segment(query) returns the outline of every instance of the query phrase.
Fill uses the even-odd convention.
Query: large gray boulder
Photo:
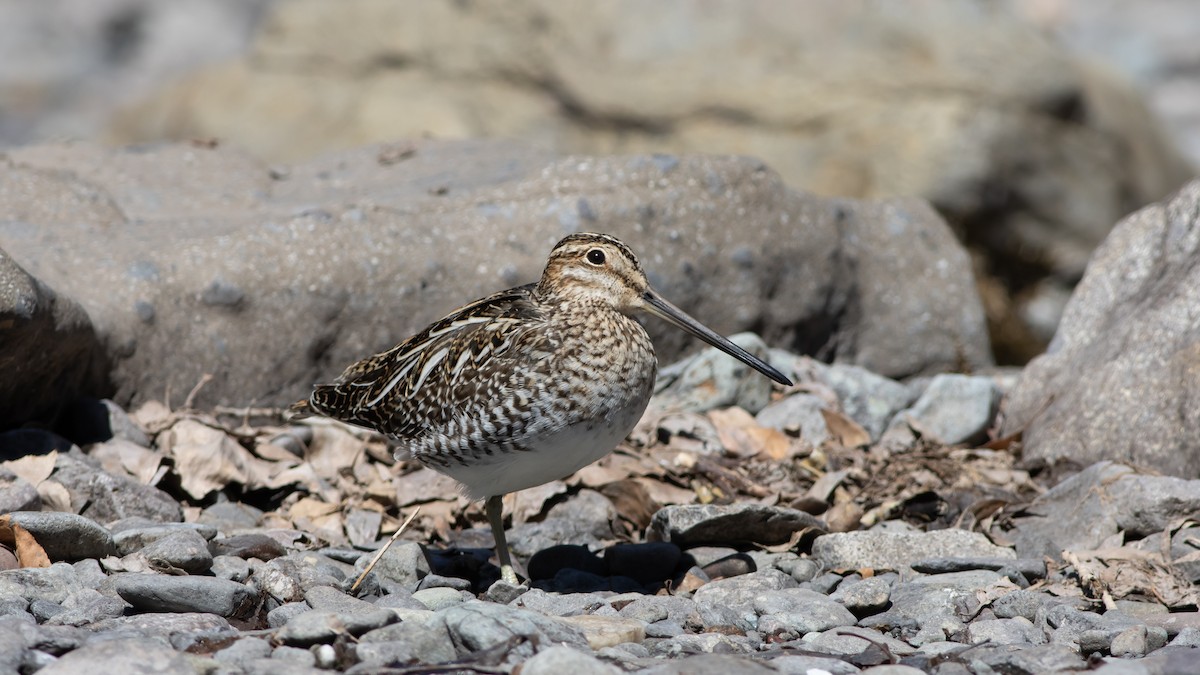
[[[107,388],[104,352],[85,310],[70,298],[59,295],[51,287],[28,274],[8,253],[0,248],[0,430],[32,420],[51,424],[56,419],[63,405],[84,391],[102,395]],[[10,204],[20,199],[20,185],[15,185],[6,177],[0,179],[0,203]],[[21,216],[5,207],[0,212],[0,221]]]
[[[1086,465],[1104,459],[1129,463],[1192,479],[1200,474],[1200,354],[1200,181],[1193,181],[1168,201],[1147,207],[1121,221],[1097,251],[1068,305],[1059,329],[1047,353],[1029,364],[1005,405],[1004,435],[1024,430],[1025,456],[1053,461],[1067,459]]]
[[[1090,253],[1121,216],[1182,186],[1191,171],[1136,89],[1109,72],[1083,61],[998,1],[951,0],[874,3],[861,0],[721,2],[614,0],[513,0],[496,3],[301,0],[273,5],[249,55],[196,72],[130,108],[114,124],[114,136],[124,141],[217,137],[232,140],[267,158],[286,162],[360,143],[429,135],[441,138],[519,138],[565,153],[729,153],[759,156],[793,185],[822,194],[864,198],[917,195],[935,204],[1015,290],[1038,290],[1018,295],[1018,312],[998,301],[997,335],[1018,344],[1028,340],[1017,327],[1025,322],[1051,335],[1065,294],[1081,275]]]
[[[605,230],[630,242],[659,291],[722,333],[755,329],[771,344],[859,365],[892,377],[987,365],[991,356],[967,255],[932,209],[918,200],[855,201],[823,199],[787,188],[776,174],[754,159],[696,156],[554,158],[537,150],[502,142],[422,142],[349,151],[292,167],[268,167],[233,149],[190,144],[111,150],[83,143],[12,150],[0,168],[0,181],[27,180],[29,194],[0,199],[0,236],[15,259],[86,306],[108,347],[117,402],[129,405],[169,393],[177,405],[206,373],[214,376],[194,400],[196,404],[284,404],[304,394],[313,382],[332,379],[351,361],[391,346],[462,303],[490,292],[536,279],[553,244],[567,232]],[[662,358],[672,359],[691,345],[684,334],[653,320],[648,323]]]

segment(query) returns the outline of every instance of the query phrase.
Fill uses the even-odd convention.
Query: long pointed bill
[[[642,296],[647,304],[647,310],[692,335],[736,358],[779,384],[790,386],[792,382],[776,369],[700,323],[653,291],[648,291]]]

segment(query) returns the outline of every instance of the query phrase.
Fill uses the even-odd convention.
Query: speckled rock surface
[[[235,149],[188,144],[110,150],[82,143],[13,149],[0,162],[0,209],[11,215],[0,226],[7,253],[36,277],[76,300],[91,314],[111,361],[117,403],[136,404],[169,390],[182,398],[207,374],[214,376],[195,396],[194,405],[286,404],[362,356],[390,347],[467,300],[537,278],[550,247],[565,233],[590,229],[610,232],[628,240],[660,292],[722,334],[753,326],[769,344],[858,364],[892,377],[990,363],[990,349],[966,254],[931,208],[917,200],[862,202],[823,199],[789,189],[771,169],[752,159],[701,156],[583,157],[557,160],[544,152],[503,142],[421,142],[352,150],[295,166],[271,168]],[[688,347],[687,336],[658,322],[648,323],[663,360]]]

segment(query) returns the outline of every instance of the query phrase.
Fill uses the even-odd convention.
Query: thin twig
[[[214,379],[213,375],[205,372],[200,379],[187,396],[183,404],[182,409],[187,410],[191,409],[195,398],[199,392],[206,384]]]
[[[406,520],[401,525],[385,544],[377,552],[372,558],[366,567],[356,580],[350,589],[351,593],[355,592],[361,584],[365,578],[394,542],[415,518],[419,514],[420,506],[417,506]]]

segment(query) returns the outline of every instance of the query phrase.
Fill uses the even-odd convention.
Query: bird
[[[501,291],[460,307],[389,350],[353,363],[333,383],[313,385],[310,396],[289,408],[295,417],[319,415],[379,432],[392,441],[399,459],[412,459],[459,482],[467,498],[484,501],[504,582],[517,584],[503,528],[502,496],[565,477],[607,455],[631,432],[649,403],[658,370],[651,337],[634,316],[641,313],[657,316],[739,360],[779,384],[792,385],[784,374],[684,313],[654,290],[633,251],[613,235],[577,232],[563,238],[552,248],[539,281]]]

